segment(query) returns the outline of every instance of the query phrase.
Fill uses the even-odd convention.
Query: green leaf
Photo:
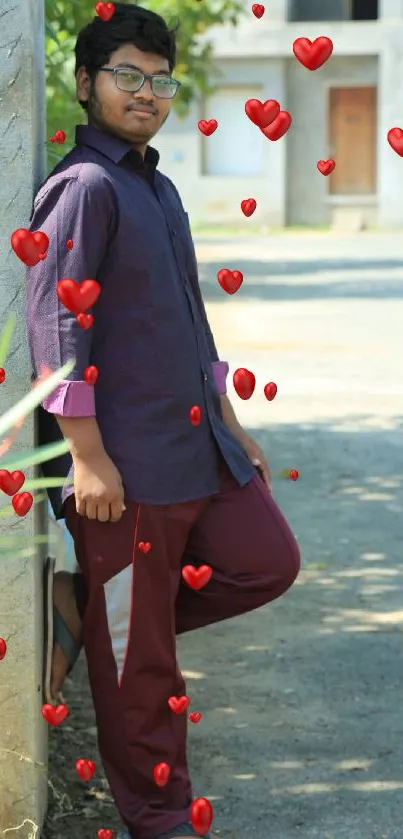
[[[16,454],[9,454],[1,460],[1,467],[10,470],[8,471],[21,470],[51,460],[69,451],[69,442],[64,440],[60,442],[34,449],[24,453]]]
[[[0,438],[7,431],[14,426],[16,422],[22,417],[30,413],[41,403],[74,368],[75,360],[71,359],[57,371],[51,374],[49,377],[39,384],[8,411],[0,417]]]
[[[4,367],[14,332],[16,321],[16,314],[10,314],[2,331],[0,337],[0,367]]]

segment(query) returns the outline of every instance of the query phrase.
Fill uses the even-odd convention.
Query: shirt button
[[[206,374],[204,374],[204,379],[207,383],[208,379],[208,375]]]

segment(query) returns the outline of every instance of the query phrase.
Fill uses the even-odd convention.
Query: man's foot
[[[54,604],[66,624],[74,639],[80,644],[81,638],[81,629],[82,625],[77,609],[74,591],[73,580],[73,575],[63,571],[55,573],[53,583],[53,598]],[[54,643],[52,656],[51,677],[51,682],[50,687],[52,699],[56,701],[60,700],[60,696],[63,684],[69,668],[70,664],[63,650],[58,643]]]

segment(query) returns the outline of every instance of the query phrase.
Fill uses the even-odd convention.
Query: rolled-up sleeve
[[[27,326],[29,347],[34,375],[38,376],[43,366],[55,371],[69,360],[75,358],[75,365],[68,379],[63,381],[42,403],[43,408],[52,413],[70,417],[95,416],[94,388],[84,380],[84,371],[91,361],[92,328],[84,329],[78,323],[75,315],[60,303],[57,294],[57,282],[65,277],[80,282],[86,279],[98,279],[98,272],[106,254],[109,239],[116,223],[114,203],[110,185],[90,168],[87,179],[79,177],[63,177],[44,184],[37,197],[29,227],[30,232],[43,231],[50,240],[46,258],[27,270]],[[72,251],[67,246],[67,240],[73,240]]]

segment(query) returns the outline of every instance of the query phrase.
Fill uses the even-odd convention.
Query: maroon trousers
[[[150,839],[188,820],[192,795],[186,757],[187,714],[174,714],[168,704],[168,697],[186,695],[186,688],[176,660],[176,635],[253,610],[281,596],[296,579],[300,565],[299,549],[291,530],[259,475],[242,489],[223,465],[219,494],[198,501],[162,506],[141,505],[125,500],[127,508],[119,523],[100,523],[76,514],[74,495],[65,502],[66,523],[74,539],[76,555],[82,574],[76,575],[78,603],[83,619],[83,638],[97,723],[99,748],[105,772],[119,813],[133,839]],[[181,578],[181,568],[187,564],[212,566],[213,574],[209,583],[198,592],[190,588]],[[173,771],[165,788],[158,788],[153,777],[154,766],[161,762],[167,762]],[[138,546],[150,542],[151,547],[146,554]]]

